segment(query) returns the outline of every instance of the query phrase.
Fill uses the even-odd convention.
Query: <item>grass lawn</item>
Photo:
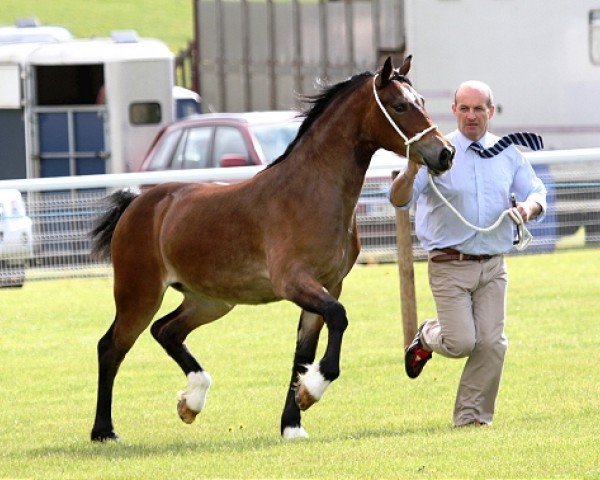
[[[63,26],[68,29],[77,37],[106,37],[114,30],[136,30],[140,36],[159,38],[168,44],[172,51],[176,52],[186,47],[188,41],[193,38],[193,0],[187,0],[10,0],[0,0],[0,25],[12,25],[17,18],[36,17],[42,24]]]
[[[341,378],[330,387],[322,400],[303,415],[310,440],[289,443],[280,440],[278,428],[293,354],[298,309],[287,302],[255,307],[238,307],[224,319],[199,329],[188,338],[188,345],[214,378],[206,407],[192,426],[181,423],[175,411],[175,393],[186,385],[184,376],[146,331],[125,360],[115,385],[114,422],[122,443],[92,444],[89,440],[96,394],[96,343],[113,318],[110,278],[27,282],[23,289],[0,289],[0,478],[56,479],[338,478],[600,478],[600,319],[600,250],[577,251],[508,258],[510,279],[507,333],[510,343],[495,423],[489,428],[451,428],[451,410],[463,361],[434,357],[418,380],[409,380],[404,374],[397,272],[395,265],[357,266],[347,279],[342,297],[351,321],[344,340]],[[434,309],[426,281],[426,264],[417,263],[416,270],[419,319],[432,316]],[[178,304],[177,293],[167,296],[164,311]]]

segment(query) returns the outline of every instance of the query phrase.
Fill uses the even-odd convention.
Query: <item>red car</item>
[[[187,169],[257,165],[267,165],[280,156],[296,135],[302,120],[297,111],[270,111],[266,112],[203,114],[189,117],[165,127],[158,135],[148,153],[136,170],[141,171],[154,171],[178,169]]]

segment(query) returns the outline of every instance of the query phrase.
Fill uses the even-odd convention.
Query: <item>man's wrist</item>
[[[404,172],[404,175],[408,177],[412,180],[414,180],[419,170],[420,166],[414,162],[410,161],[409,160],[406,168]]]

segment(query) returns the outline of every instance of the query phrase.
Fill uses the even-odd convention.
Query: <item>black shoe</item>
[[[408,377],[413,379],[418,377],[423,369],[428,360],[432,357],[432,352],[425,349],[421,341],[424,322],[419,328],[412,343],[406,348],[405,355],[405,369]]]

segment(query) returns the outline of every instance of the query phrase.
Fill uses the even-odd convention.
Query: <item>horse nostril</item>
[[[454,150],[448,147],[444,147],[441,152],[439,157],[439,161],[440,167],[444,170],[446,170],[450,168],[454,155]]]

